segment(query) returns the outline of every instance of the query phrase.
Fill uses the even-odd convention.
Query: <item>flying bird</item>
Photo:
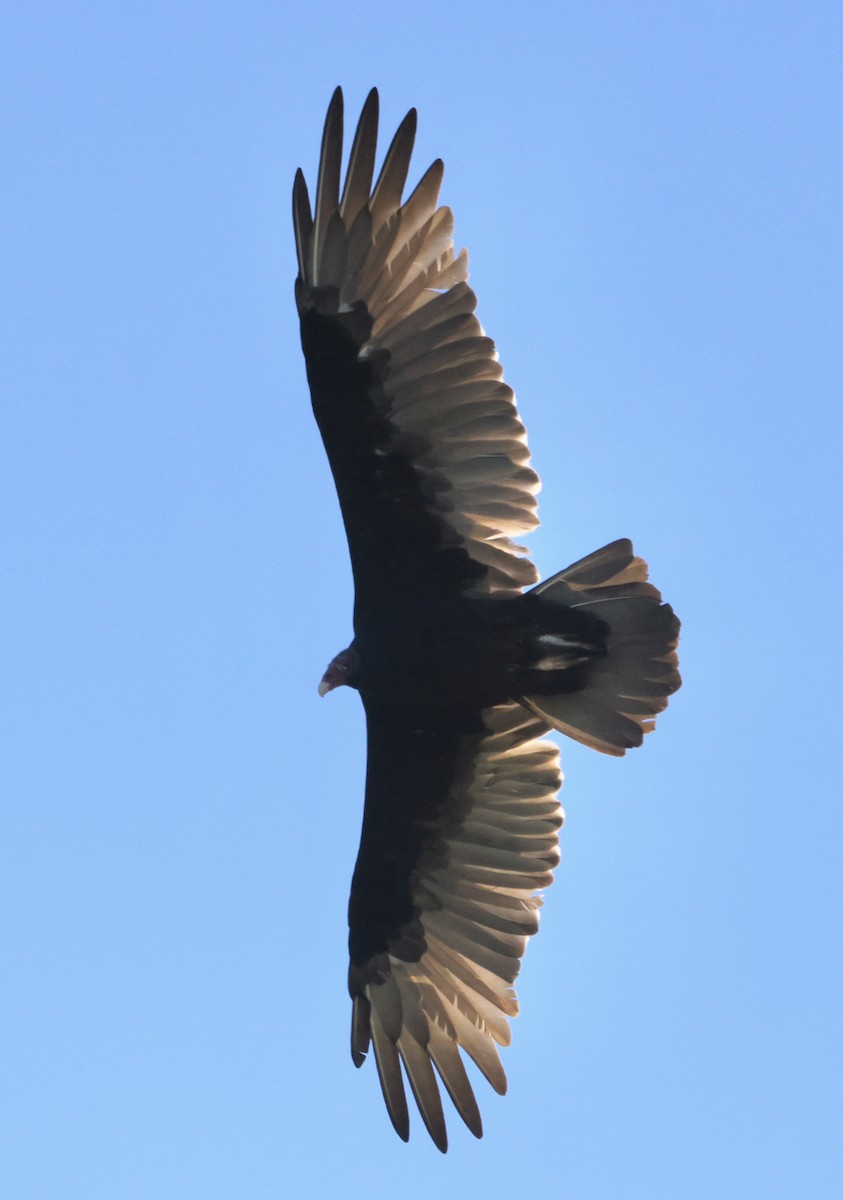
[[[373,186],[378,124],[378,91],[366,98],[342,181],[343,96],[337,88],[327,112],[313,208],[302,172],[295,174],[293,209],[298,271],[295,293],[312,404],[333,474],[349,543],[355,590],[353,642],[330,662],[318,688],[321,695],[343,684],[360,691],[367,723],[367,769],[362,833],[349,902],[351,1053],[359,1067],[372,1047],[386,1106],[397,1134],[407,1141],[410,1125],[401,1065],[433,1142],[444,1152],[448,1141],[437,1074],[471,1133],[482,1136],[480,1112],[460,1052],[470,1057],[497,1093],[507,1089],[497,1047],[508,1045],[517,1003],[513,986],[527,940],[538,928],[539,891],[551,884],[561,823],[559,749],[545,736],[551,728],[608,755],[639,745],[679,684],[676,649],[679,625],[626,538],[613,542],[543,582],[517,539],[535,527],[538,478],[531,468],[525,433],[493,344],[476,317],[465,252],[454,255],[452,213],[437,203],[444,165],[435,160],[407,199],[403,199],[415,134],[415,109],[403,118]]]

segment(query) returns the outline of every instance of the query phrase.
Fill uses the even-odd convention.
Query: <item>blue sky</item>
[[[2,929],[0,1185],[14,1200],[163,1200],[290,1197],[550,1195],[572,1200],[773,1200],[841,1194],[840,600],[841,10],[831,3],[543,3],[499,17],[486,5],[381,6],[92,2],[7,5],[2,22],[2,462],[0,925]],[[313,177],[325,105],[338,82],[354,115],[372,83],[380,86],[385,134],[412,104],[421,114],[415,175],[441,154],[460,245],[468,245],[481,316],[516,390],[544,487],[533,555],[545,575],[616,537],[630,535],[683,620],[683,687],[643,750],[617,762],[565,743],[563,862],[525,961],[505,1099],[478,1085],[487,1136],[479,1144],[451,1118],[451,1151],[442,1159],[416,1121],[407,1147],[392,1134],[371,1064],[355,1072],[348,1054],[345,908],[363,801],[363,722],[354,694],[316,695],[323,666],[350,639],[351,583],[339,510],[309,405],[293,304],[289,186],[299,164]]]

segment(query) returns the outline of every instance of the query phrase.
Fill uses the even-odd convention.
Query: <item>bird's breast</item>
[[[406,608],[399,613],[357,614],[355,643],[360,655],[360,688],[385,700],[402,706],[443,707],[458,706],[483,707],[502,702],[511,697],[513,668],[517,665],[523,636],[517,622],[501,610],[490,611],[490,602],[463,601],[432,603]]]

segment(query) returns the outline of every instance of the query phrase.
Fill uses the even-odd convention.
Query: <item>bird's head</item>
[[[329,664],[318,686],[319,695],[323,696],[335,688],[344,685],[354,685],[354,676],[359,664],[359,656],[353,645],[347,648],[334,657]]]

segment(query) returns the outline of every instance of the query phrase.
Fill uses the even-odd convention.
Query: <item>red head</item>
[[[351,646],[334,657],[328,666],[318,686],[319,695],[323,696],[335,688],[349,683],[352,675],[360,662],[356,650]]]

